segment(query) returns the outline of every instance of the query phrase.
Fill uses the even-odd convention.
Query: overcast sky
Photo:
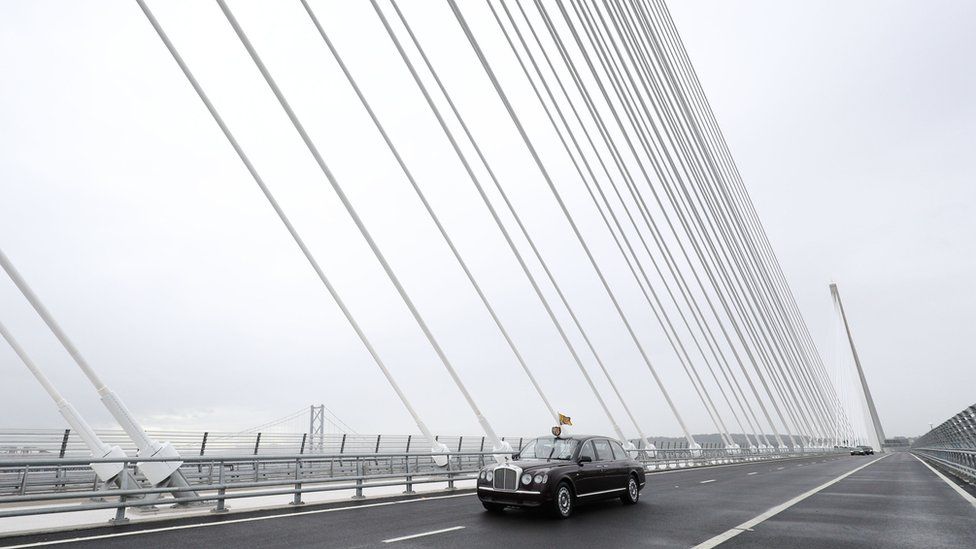
[[[360,432],[415,433],[410,419],[133,1],[88,2],[5,0],[0,10],[0,244],[104,379],[147,426],[219,430],[247,428],[320,401]],[[888,436],[918,434],[976,401],[976,354],[973,350],[976,256],[972,163],[976,142],[976,4],[967,1],[785,2],[687,0],[670,4],[672,13],[821,354],[829,361],[837,353],[828,283],[838,282],[869,383]],[[235,12],[492,424],[502,435],[543,431],[552,423],[298,3],[232,0]],[[215,4],[155,1],[153,9],[432,430],[443,433],[479,433],[477,424]],[[610,427],[558,338],[368,3],[317,1],[312,4],[554,404],[591,432]],[[678,426],[621,326],[445,3],[403,2],[403,9],[597,345],[647,434],[678,435]],[[625,271],[597,217],[558,151],[483,2],[461,4],[567,196],[567,200],[693,432],[715,432]],[[6,277],[0,279],[0,317],[64,394],[93,424],[113,426],[88,383]],[[0,345],[0,427],[63,427],[55,408],[9,348]]]

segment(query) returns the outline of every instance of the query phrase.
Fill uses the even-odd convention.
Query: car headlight
[[[486,473],[485,479],[489,482],[491,482],[493,479],[493,471],[488,470]]]
[[[528,473],[526,473],[521,477],[521,481],[523,485],[528,485],[531,483],[532,479],[532,475]]]
[[[547,474],[545,478],[542,474],[537,474],[534,478],[534,482],[537,484],[541,484],[546,481]]]
[[[480,480],[481,479],[485,479],[486,475],[486,472],[483,470],[482,470],[479,475]]]

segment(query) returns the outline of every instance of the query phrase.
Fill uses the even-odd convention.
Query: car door
[[[603,470],[600,466],[593,444],[593,440],[586,440],[580,448],[579,458],[588,457],[593,461],[579,463],[579,469],[575,475],[574,480],[576,485],[577,495],[581,497],[600,490],[599,486],[602,480]]]
[[[624,449],[621,442],[614,440],[609,441],[613,451],[615,459],[612,466],[609,469],[608,473],[611,478],[610,483],[614,487],[626,488],[631,468],[632,457]]]
[[[615,459],[610,443],[607,439],[595,439],[592,441],[597,455],[596,467],[599,471],[599,480],[597,483],[598,488],[594,491],[600,492],[604,492],[618,488],[620,483],[614,481],[614,475],[613,471],[614,467]]]

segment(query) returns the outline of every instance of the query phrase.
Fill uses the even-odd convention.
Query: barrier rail
[[[33,459],[0,461],[0,478],[16,478],[20,481],[0,497],[0,518],[8,517],[104,509],[116,509],[115,524],[125,523],[126,509],[171,504],[187,506],[213,502],[212,512],[227,511],[226,500],[270,496],[290,496],[292,505],[301,505],[303,494],[352,489],[354,498],[363,498],[365,490],[403,486],[405,493],[413,493],[416,484],[446,483],[448,490],[455,489],[455,482],[475,479],[479,470],[494,459],[494,453],[480,452],[444,452],[448,459],[446,467],[437,467],[431,453],[300,454],[273,456],[195,456],[182,458],[182,471],[189,482],[190,487],[147,487],[136,462],[167,461],[163,459]],[[671,449],[654,451],[634,450],[635,457],[650,471],[779,459],[820,454],[833,451],[782,452],[736,451],[721,449]],[[116,485],[100,486],[91,473],[90,463],[123,463],[124,469]],[[83,476],[87,470],[87,476],[69,481],[73,475]],[[179,496],[191,492],[198,494],[191,497]]]
[[[969,482],[976,483],[976,405],[972,405],[915,440],[912,446],[913,453],[938,465]]]

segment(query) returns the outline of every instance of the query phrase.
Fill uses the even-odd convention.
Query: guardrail
[[[971,483],[976,483],[976,405],[972,405],[915,440],[911,451],[920,457],[926,459]]]
[[[137,462],[167,461],[163,459],[48,459],[4,460],[0,463],[0,478],[18,478],[20,482],[0,498],[0,518],[103,509],[116,509],[114,524],[126,523],[126,509],[172,504],[186,506],[213,503],[212,512],[227,511],[226,500],[270,496],[289,496],[292,504],[301,505],[303,494],[352,489],[354,498],[363,498],[365,490],[403,486],[405,493],[413,493],[416,485],[446,482],[447,490],[455,489],[455,482],[475,479],[479,470],[495,459],[492,452],[448,452],[446,467],[437,467],[431,453],[304,454],[273,456],[196,456],[183,458],[182,470],[190,487],[148,487],[139,472]],[[789,458],[833,452],[833,450],[797,452],[737,451],[722,449],[671,449],[655,451],[634,450],[635,455],[648,471]],[[99,486],[88,466],[92,463],[122,463],[124,467],[118,485]],[[69,481],[73,475],[85,476],[83,482]],[[179,495],[192,492],[198,494],[191,497]]]

